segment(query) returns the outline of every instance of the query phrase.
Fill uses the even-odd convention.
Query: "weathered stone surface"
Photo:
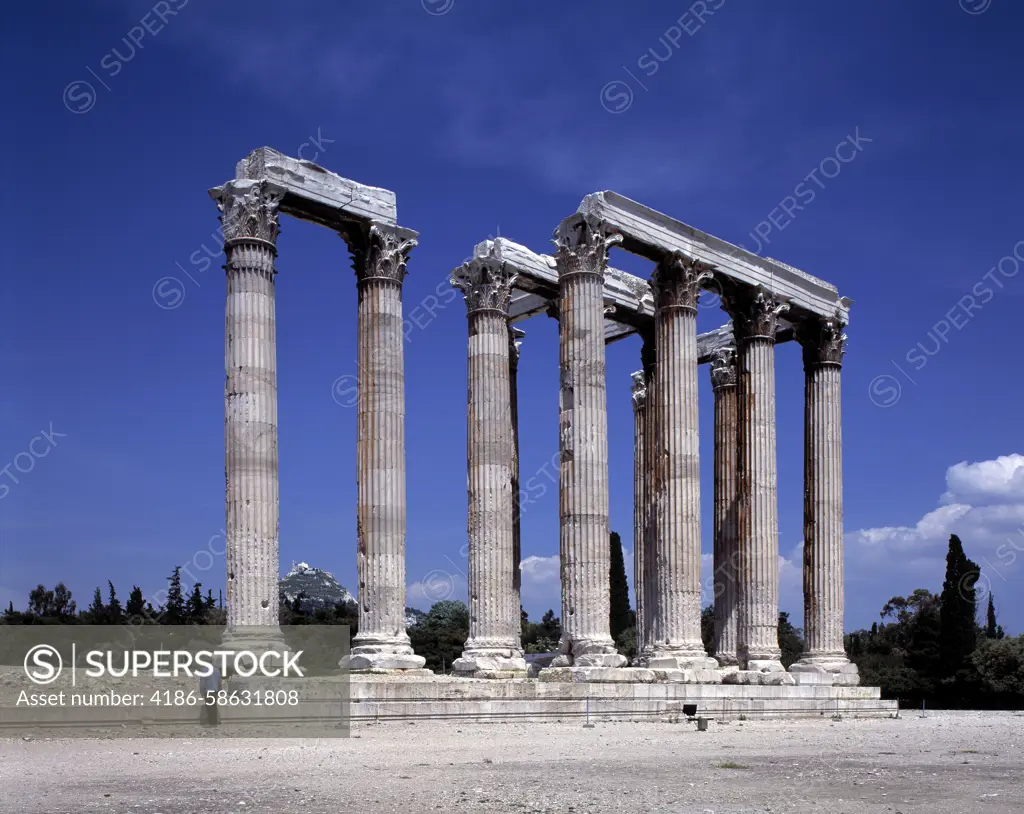
[[[644,560],[646,543],[647,519],[646,505],[647,501],[648,477],[645,454],[645,432],[648,419],[647,412],[647,385],[645,373],[640,371],[632,374],[632,400],[634,411],[634,594],[637,648],[639,652],[646,635],[646,610],[644,576]]]
[[[700,684],[717,684],[722,683],[722,672],[712,667],[701,669],[687,669],[683,670],[675,669],[660,669],[652,667],[657,681],[671,683]]]
[[[548,312],[558,297],[557,263],[553,256],[535,253],[526,247],[504,237],[480,242],[474,249],[474,257],[498,256],[519,275],[509,308],[511,322],[516,323]],[[608,268],[605,275],[603,299],[610,310],[604,322],[604,334],[606,343],[620,340],[636,332],[653,332],[654,310],[653,295],[648,281],[617,269]],[[731,322],[718,329],[698,336],[698,359],[700,364],[709,363],[719,348],[735,345]],[[793,328],[787,323],[781,323],[776,338],[777,343],[793,339]]]
[[[416,670],[423,667],[425,660],[421,657],[413,655],[411,651],[407,654],[389,653],[369,653],[359,654],[353,653],[342,658],[339,663],[339,667],[344,670],[357,671],[361,670],[384,671],[397,671]],[[423,671],[424,673],[432,675],[432,671]]]
[[[784,671],[737,670],[739,671],[724,673],[722,680],[724,684],[733,685],[789,686],[795,685],[796,681],[792,675]]]
[[[358,286],[357,409],[357,543],[359,627],[348,663],[349,668],[412,669],[423,667],[425,660],[413,654],[405,627],[405,570],[406,511],[404,361],[401,292],[409,253],[417,243],[393,229],[373,225],[365,229],[347,230],[343,236],[352,251]]]
[[[228,640],[245,641],[247,627],[277,628],[278,620],[278,524],[279,520],[275,290],[275,259],[281,191],[272,185],[256,182],[227,183],[215,196],[221,215],[225,238],[227,289],[225,332],[226,554],[227,571],[226,594]]]
[[[829,320],[807,320],[799,326],[798,337],[803,345],[805,374],[804,523],[804,562],[803,567],[805,651],[799,662],[791,666],[791,671],[826,670],[839,673],[849,664],[843,641],[844,595],[841,397],[840,376],[846,338],[840,318],[838,314]]]
[[[465,294],[469,322],[468,401],[468,494],[469,498],[468,553],[469,635],[463,654],[452,666],[460,674],[480,673],[495,677],[507,672],[525,674],[526,666],[520,643],[520,602],[517,577],[519,566],[515,535],[515,488],[517,484],[510,353],[516,350],[509,334],[508,311],[510,294],[517,275],[497,255],[469,261],[453,273],[451,283]]]
[[[707,657],[701,638],[701,553],[699,459],[699,426],[697,408],[696,308],[700,285],[712,275],[707,269],[678,255],[662,258],[651,277],[655,301],[655,326],[657,365],[657,395],[654,405],[658,442],[653,481],[655,508],[655,601],[652,615],[651,650],[644,666],[663,669],[699,669],[718,665]]]
[[[281,211],[286,214],[319,223],[336,229],[347,223],[372,221],[387,226],[397,226],[396,194],[389,190],[363,185],[340,176],[308,161],[292,158],[268,147],[262,147],[253,151],[236,165],[236,181],[270,181],[281,188],[284,194]]]
[[[738,663],[737,613],[739,566],[739,502],[738,498],[739,478],[739,404],[735,347],[718,350],[710,368],[714,399],[714,530],[713,556],[714,580],[715,656],[722,667],[736,667]]]
[[[778,608],[778,530],[774,342],[779,315],[787,309],[769,291],[732,288],[723,296],[723,303],[733,318],[739,345],[739,496],[739,528],[738,639],[740,666],[749,669],[782,669],[777,634]]]
[[[735,281],[746,287],[761,287],[769,288],[792,305],[795,310],[830,317],[838,311],[843,321],[848,321],[849,299],[839,297],[834,286],[786,264],[760,257],[611,191],[602,191],[586,196],[578,209],[579,213],[599,221],[607,228],[624,235],[624,249],[657,261],[663,256],[679,253],[716,269],[716,276]]]
[[[576,666],[622,666],[627,660],[617,653],[609,632],[609,523],[607,414],[605,363],[603,283],[608,247],[618,241],[614,235],[606,235],[582,218],[574,222],[563,222],[554,235],[558,247],[560,371],[559,422],[560,450],[560,551],[562,570],[562,617],[563,633],[560,650],[564,659]]]
[[[541,670],[539,674],[540,681],[547,682],[584,683],[652,683],[657,679],[654,671],[648,669],[629,667],[625,668],[611,667],[573,667],[552,667]]]

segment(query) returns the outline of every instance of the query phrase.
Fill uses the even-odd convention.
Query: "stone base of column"
[[[718,670],[719,662],[715,659],[708,656],[702,644],[685,644],[681,646],[673,646],[656,643],[651,650],[647,651],[643,657],[644,666],[650,669],[661,670],[684,670],[695,671]]]
[[[232,628],[227,628],[222,636],[221,648],[232,652],[249,651],[260,653],[270,650],[277,651],[287,650],[284,636],[279,626],[239,626]]]
[[[257,658],[269,652],[282,654],[280,659],[272,658],[264,662],[265,666],[270,669],[282,666],[284,654],[292,652],[286,643],[282,632],[278,626],[239,626],[225,630],[221,640],[220,650],[236,653],[253,653]],[[233,678],[237,676],[233,669],[234,658],[226,662],[227,669],[222,678]],[[245,658],[244,663],[247,669],[249,661]]]
[[[527,665],[521,650],[510,647],[485,647],[467,646],[461,657],[452,664],[453,672],[460,676],[482,678],[517,678],[526,677]]]
[[[751,672],[774,673],[779,672],[783,673],[787,671],[778,658],[748,658],[744,669]]]
[[[724,673],[722,680],[723,684],[761,685],[776,686],[784,686],[795,685],[797,682],[793,676],[784,670],[770,670],[766,671],[756,670],[740,670]]]
[[[857,665],[850,661],[843,652],[834,654],[826,654],[806,655],[790,666],[789,671],[797,679],[797,683],[823,683],[821,677],[830,676],[832,685],[853,686],[859,685],[859,671]]]
[[[569,652],[561,652],[551,663],[551,667],[589,667],[612,668],[625,667],[629,661],[616,651],[614,645],[611,641],[597,641],[575,640],[569,646]],[[563,641],[562,650],[566,650],[566,645]]]
[[[719,669],[722,671],[734,671],[739,669],[739,661],[736,654],[724,654],[716,653],[715,658],[719,665]]]
[[[406,638],[384,639],[377,637],[360,640],[357,634],[356,643],[349,655],[342,658],[339,662],[339,667],[344,670],[358,671],[363,670],[386,670],[391,671],[418,670],[424,667],[426,659],[414,653]]]

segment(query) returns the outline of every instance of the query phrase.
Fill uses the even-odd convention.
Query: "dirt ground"
[[[904,712],[901,719],[715,722],[702,734],[693,724],[602,723],[589,730],[578,724],[362,724],[349,737],[327,740],[171,740],[167,739],[75,740],[0,740],[0,811],[23,814],[105,812],[140,814],[195,814],[211,812],[289,812],[373,814],[379,812],[659,812],[684,814],[790,812],[872,814],[876,812],[994,814],[1024,811],[1024,714]]]

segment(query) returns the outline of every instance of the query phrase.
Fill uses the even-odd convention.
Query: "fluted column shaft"
[[[469,324],[468,397],[468,555],[469,634],[462,657],[452,665],[458,673],[496,673],[527,669],[521,648],[519,595],[515,583],[515,506],[514,493],[515,439],[511,395],[511,375],[508,309],[510,291],[516,275],[508,272],[501,261],[476,259],[460,268],[452,277],[453,284],[465,292]]]
[[[610,555],[607,424],[603,286],[608,247],[622,237],[606,238],[598,226],[578,217],[562,223],[556,233],[559,280],[560,400],[560,545],[562,580],[562,656],[554,664],[580,666],[622,666],[626,659],[617,653],[610,635]]]
[[[738,613],[738,638],[741,666],[749,670],[779,671],[783,669],[778,641],[778,532],[774,352],[774,339],[779,315],[788,307],[778,304],[769,292],[758,290],[730,301],[739,348],[740,440],[740,531]]]
[[[265,182],[242,181],[226,184],[217,195],[225,240],[227,287],[225,330],[225,407],[226,555],[227,567],[226,598],[228,639],[276,638],[279,619],[278,587],[279,507],[275,293],[275,263],[280,190]],[[256,626],[274,630],[248,630]]]
[[[402,320],[402,292],[407,256],[417,241],[402,238],[395,230],[374,225],[364,232],[344,234],[353,253],[358,289],[357,333],[357,543],[359,627],[349,660],[344,665],[351,668],[408,669],[422,667],[425,660],[413,654],[405,627],[406,570],[405,566],[406,514],[404,359]]]
[[[645,664],[653,651],[654,619],[657,613],[657,568],[656,545],[657,535],[656,512],[656,497],[658,490],[657,451],[659,447],[660,428],[656,419],[656,406],[658,398],[656,352],[653,332],[644,341],[643,351],[646,393],[646,399],[643,467],[645,480],[643,512],[644,534],[642,541],[644,621],[642,635],[638,640],[638,664]]]
[[[720,351],[710,367],[714,396],[714,541],[713,553],[714,575],[715,657],[723,668],[738,666],[737,644],[738,531],[738,434],[739,404],[736,369],[736,350],[731,348]]]
[[[517,609],[521,609],[521,512],[519,436],[518,407],[518,366],[520,351],[518,339],[525,335],[523,331],[513,328],[509,325],[509,344],[510,405],[511,409],[513,442],[512,491],[513,501],[513,587]],[[521,647],[521,621],[517,629],[518,640]],[[522,619],[520,614],[516,620]]]
[[[700,631],[701,560],[698,399],[697,376],[696,309],[700,283],[711,273],[679,254],[662,259],[652,276],[658,368],[655,419],[659,429],[656,453],[655,539],[656,561],[656,608],[653,618],[651,666],[678,667],[709,666]]]
[[[841,367],[846,338],[839,319],[805,322],[797,333],[803,347],[805,374],[804,513],[804,551],[803,574],[805,651],[798,664],[835,669],[848,664],[843,639],[844,593],[842,466],[841,397]]]
[[[646,499],[648,469],[646,468],[645,437],[647,420],[647,393],[646,378],[644,372],[633,373],[632,400],[634,411],[634,597],[636,620],[636,632],[637,654],[641,652],[644,640],[646,623],[645,611],[644,560],[647,522]]]

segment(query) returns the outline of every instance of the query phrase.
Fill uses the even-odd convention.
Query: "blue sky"
[[[223,585],[223,278],[216,215],[205,190],[232,177],[235,161],[262,144],[315,161],[346,177],[396,191],[401,223],[422,233],[405,282],[405,314],[418,316],[407,347],[408,572],[411,605],[464,594],[466,319],[461,299],[436,295],[476,242],[498,234],[547,252],[552,229],[591,191],[611,188],[697,227],[830,280],[853,301],[844,379],[847,629],[870,624],[890,595],[940,588],[947,535],[959,532],[1010,631],[1024,630],[1021,557],[1024,548],[1024,461],[1018,432],[1023,382],[1013,347],[1024,287],[1020,141],[1021,7],[1006,0],[725,1],[569,4],[399,0],[385,3],[293,3],[123,2],[24,3],[5,11],[6,178],[0,378],[0,601],[22,607],[31,586],[65,580],[82,606],[109,577],[124,597],[134,582],[153,596],[177,563],[215,590]],[[343,241],[325,229],[284,218],[279,242],[278,333],[282,568],[304,559],[355,585],[355,414],[334,383],[355,373],[356,284]],[[522,474],[549,487],[523,514],[524,604],[532,616],[558,605],[557,562],[557,332],[552,319],[528,321],[520,371]],[[781,604],[800,620],[803,375],[797,346],[777,350]],[[628,375],[640,365],[635,337],[608,348],[612,525],[632,550],[632,421]],[[700,388],[704,552],[711,551],[711,387],[702,368]],[[616,250],[612,263],[645,276],[650,265]],[[701,331],[725,321],[712,302],[698,313]]]

